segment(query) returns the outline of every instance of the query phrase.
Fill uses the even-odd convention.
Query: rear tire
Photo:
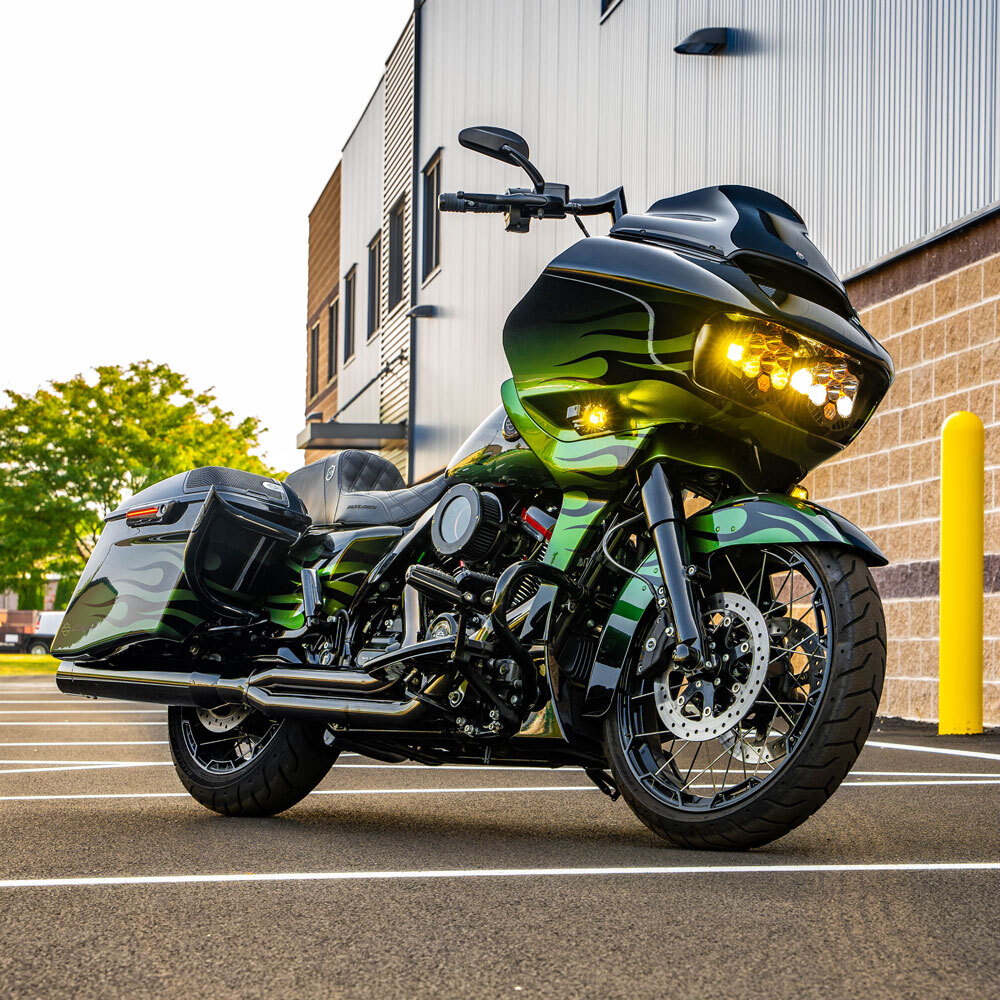
[[[632,659],[605,724],[606,751],[615,781],[632,810],[651,830],[677,847],[722,850],[744,849],[763,845],[789,832],[818,810],[842,782],[858,757],[874,721],[884,681],[886,650],[884,617],[881,602],[866,563],[851,551],[826,547],[804,547],[799,551],[826,590],[829,637],[829,672],[807,728],[777,768],[748,793],[728,804],[722,801],[700,809],[672,807],[637,770],[625,747],[635,746],[638,736],[629,732],[622,699],[629,699],[638,684],[635,673],[639,652],[633,649]]]
[[[49,654],[50,649],[49,644],[41,640],[37,640],[29,644],[27,651],[29,655],[38,656],[44,656]]]
[[[176,771],[185,788],[203,806],[222,815],[259,817],[273,815],[291,807],[312,791],[325,776],[339,753],[324,741],[324,724],[293,719],[270,720],[252,711],[237,725],[225,730],[201,709],[170,707],[168,711],[168,738]],[[220,750],[220,761],[211,759],[212,747],[241,738],[243,729],[250,733],[245,745],[249,748],[243,761],[231,753],[227,760]],[[203,722],[206,718],[215,727],[209,730]]]

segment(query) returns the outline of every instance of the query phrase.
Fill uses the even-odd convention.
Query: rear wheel
[[[49,654],[49,644],[41,640],[36,640],[29,644],[27,651],[30,655],[37,656],[43,656]]]
[[[269,816],[291,807],[315,788],[335,761],[338,753],[325,741],[325,727],[319,723],[290,719],[275,720],[245,706],[223,705],[216,708],[170,707],[168,711],[168,737],[176,770],[186,789],[201,804],[218,813],[236,816]]]
[[[873,723],[883,685],[886,649],[883,608],[866,564],[851,552],[827,547],[771,547],[718,553],[700,603],[711,667],[690,676],[673,667],[661,672],[648,669],[666,635],[663,619],[648,622],[637,634],[638,642],[605,725],[607,755],[620,790],[639,818],[656,833],[678,846],[714,849],[746,848],[761,845],[785,834],[814,813],[836,789],[855,762]]]

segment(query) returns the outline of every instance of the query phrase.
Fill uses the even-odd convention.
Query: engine
[[[377,669],[381,657],[417,644],[437,643],[440,654],[416,670],[401,658],[398,668],[389,666],[386,676],[403,682],[411,696],[434,689],[440,712],[462,736],[484,738],[515,731],[538,698],[533,667],[510,654],[510,649],[496,642],[490,620],[500,575],[510,566],[541,559],[555,523],[554,513],[504,495],[479,489],[468,483],[451,487],[440,500],[428,530],[424,557],[408,565],[398,588],[393,584],[366,624],[355,632],[355,663]],[[528,577],[514,587],[505,603],[510,611],[524,606],[538,588],[538,581]],[[451,682],[441,683],[444,673],[451,675]]]

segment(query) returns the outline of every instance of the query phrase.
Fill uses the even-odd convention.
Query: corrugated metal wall
[[[382,330],[380,340],[381,364],[385,365],[409,349],[410,321],[406,314],[410,306],[411,257],[413,244],[412,186],[414,147],[414,99],[415,24],[412,15],[386,66],[385,81],[384,173],[383,177]],[[398,363],[380,381],[380,419],[382,423],[398,423],[407,419],[409,414],[410,363]],[[390,234],[390,213],[401,204],[403,208],[403,297],[390,313],[388,306],[389,284],[389,261],[392,250]],[[404,443],[398,448],[384,449],[382,454],[397,464],[405,477],[407,473],[407,448]]]
[[[1000,136],[997,62],[1000,52],[999,0],[625,0],[600,24],[600,0],[427,0],[421,7],[419,166],[442,146],[442,189],[495,190],[525,183],[524,174],[459,148],[456,133],[467,124],[493,123],[516,129],[530,141],[533,159],[549,179],[568,182],[575,193],[592,196],[623,182],[632,209],[642,209],[655,199],[713,183],[744,183],[771,190],[794,205],[810,223],[811,236],[844,275],[1000,199]],[[445,215],[441,225],[441,271],[418,293],[420,302],[439,306],[440,317],[418,321],[415,476],[441,468],[465,435],[496,402],[499,382],[508,375],[499,337],[506,314],[552,256],[579,236],[572,222],[537,224],[528,236],[505,235],[497,217]],[[690,32],[714,25],[736,30],[730,51],[718,57],[677,56],[672,48]]]
[[[368,245],[383,224],[384,85],[382,81],[376,90],[343,151],[342,158],[341,221],[340,261],[341,265],[341,290],[344,286],[343,276],[356,267],[354,339],[355,356],[345,364],[343,357],[343,328],[345,311],[341,302],[340,315],[338,402],[343,407],[380,368],[380,340],[377,335],[369,341],[367,337]],[[348,423],[376,423],[379,419],[379,390],[374,386],[353,402],[340,419]]]

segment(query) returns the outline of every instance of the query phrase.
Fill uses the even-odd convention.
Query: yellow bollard
[[[939,734],[980,734],[983,729],[983,562],[984,540],[984,431],[982,421],[973,413],[963,411],[952,414],[945,420],[942,431],[940,558],[939,695]]]

